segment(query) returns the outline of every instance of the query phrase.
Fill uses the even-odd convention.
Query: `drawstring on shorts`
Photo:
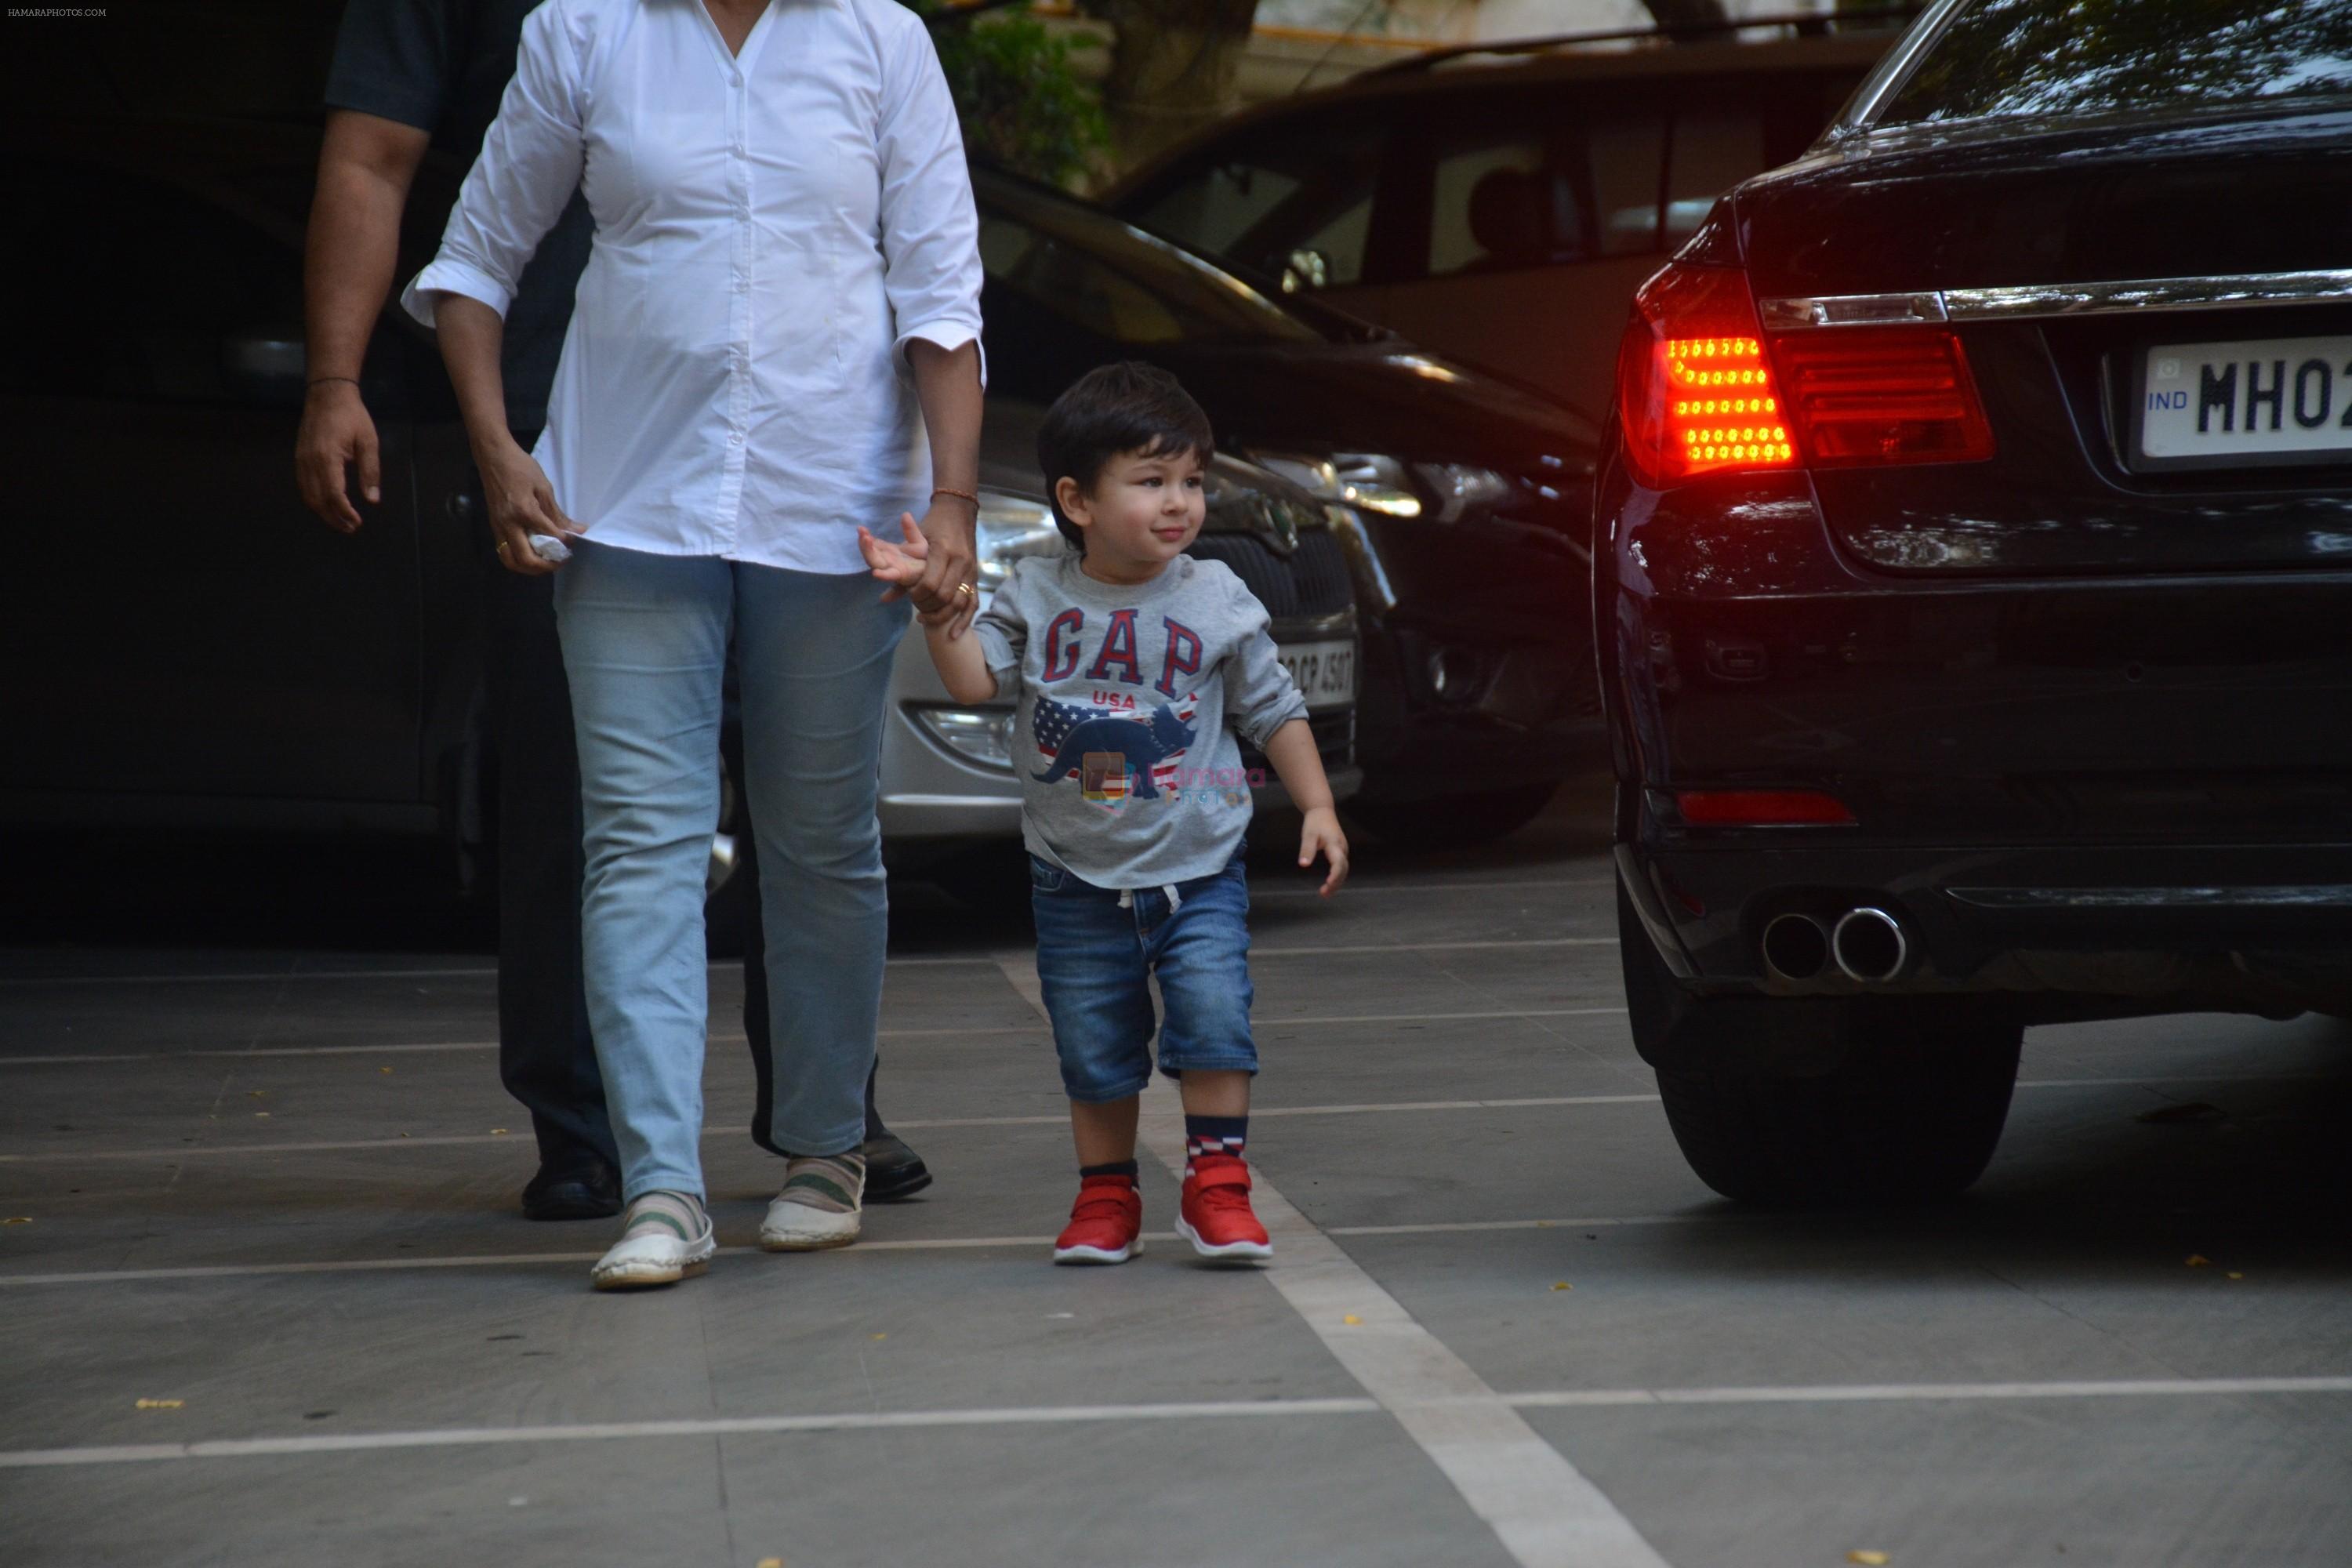
[[[1171,915],[1181,908],[1182,899],[1177,884],[1170,883],[1162,886],[1161,890],[1168,900]],[[1123,889],[1119,891],[1118,906],[1123,909],[1132,909],[1134,889]]]

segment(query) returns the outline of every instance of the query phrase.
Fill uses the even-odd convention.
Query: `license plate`
[[[1310,711],[1347,706],[1354,702],[1356,692],[1356,644],[1345,640],[1278,646],[1278,657],[1301,691]]]
[[[2147,349],[2142,363],[2138,400],[2135,409],[2134,468],[2147,469],[2308,465],[2352,462],[2352,336],[2315,337],[2160,345]]]

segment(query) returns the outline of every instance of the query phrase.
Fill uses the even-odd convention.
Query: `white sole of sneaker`
[[[700,1275],[708,1270],[709,1259],[669,1267],[642,1266],[596,1275],[592,1278],[593,1288],[598,1290],[622,1290],[652,1288],[673,1284],[683,1279]]]
[[[1176,1222],[1176,1229],[1192,1247],[1197,1255],[1209,1260],[1241,1262],[1266,1260],[1272,1257],[1272,1245],[1244,1241],[1215,1246],[1204,1242],[1197,1231],[1179,1216]]]
[[[761,1230],[760,1243],[764,1251],[778,1252],[824,1250],[849,1246],[858,1240],[862,1233],[862,1223],[859,1215],[840,1216],[848,1222],[841,1228],[828,1229]]]
[[[1117,1251],[1085,1246],[1055,1248],[1054,1260],[1058,1265],[1109,1265],[1124,1263],[1145,1249],[1139,1239]]]

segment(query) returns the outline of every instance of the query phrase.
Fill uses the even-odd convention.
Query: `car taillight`
[[[1833,327],[1783,334],[1771,341],[1772,358],[1779,383],[1784,387],[1806,463],[1813,467],[1979,460],[1992,456],[1993,439],[1957,335],[1942,327]]]
[[[1627,459],[1643,484],[1662,489],[1706,473],[1889,463],[1969,461],[1992,456],[1992,438],[1957,336],[1942,327],[1836,327],[1764,336],[1743,270],[1675,263],[1654,276],[1639,292],[1621,350],[1618,370],[1619,411]]]
[[[1794,468],[1798,456],[1763,354],[1759,325],[1744,273],[1733,269],[1675,265],[1664,269],[1639,291],[1621,349],[1618,392],[1627,456],[1643,482],[1656,489],[1712,470]]]

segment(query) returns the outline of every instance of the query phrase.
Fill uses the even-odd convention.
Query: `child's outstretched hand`
[[[1318,850],[1328,861],[1328,872],[1319,890],[1327,898],[1343,885],[1349,872],[1349,846],[1332,807],[1321,806],[1305,812],[1298,863],[1302,868],[1310,867]]]
[[[893,543],[877,539],[862,523],[858,529],[858,546],[874,577],[892,585],[881,595],[884,603],[904,597],[908,588],[922,578],[929,544],[911,512],[904,512],[900,521],[905,542]]]

